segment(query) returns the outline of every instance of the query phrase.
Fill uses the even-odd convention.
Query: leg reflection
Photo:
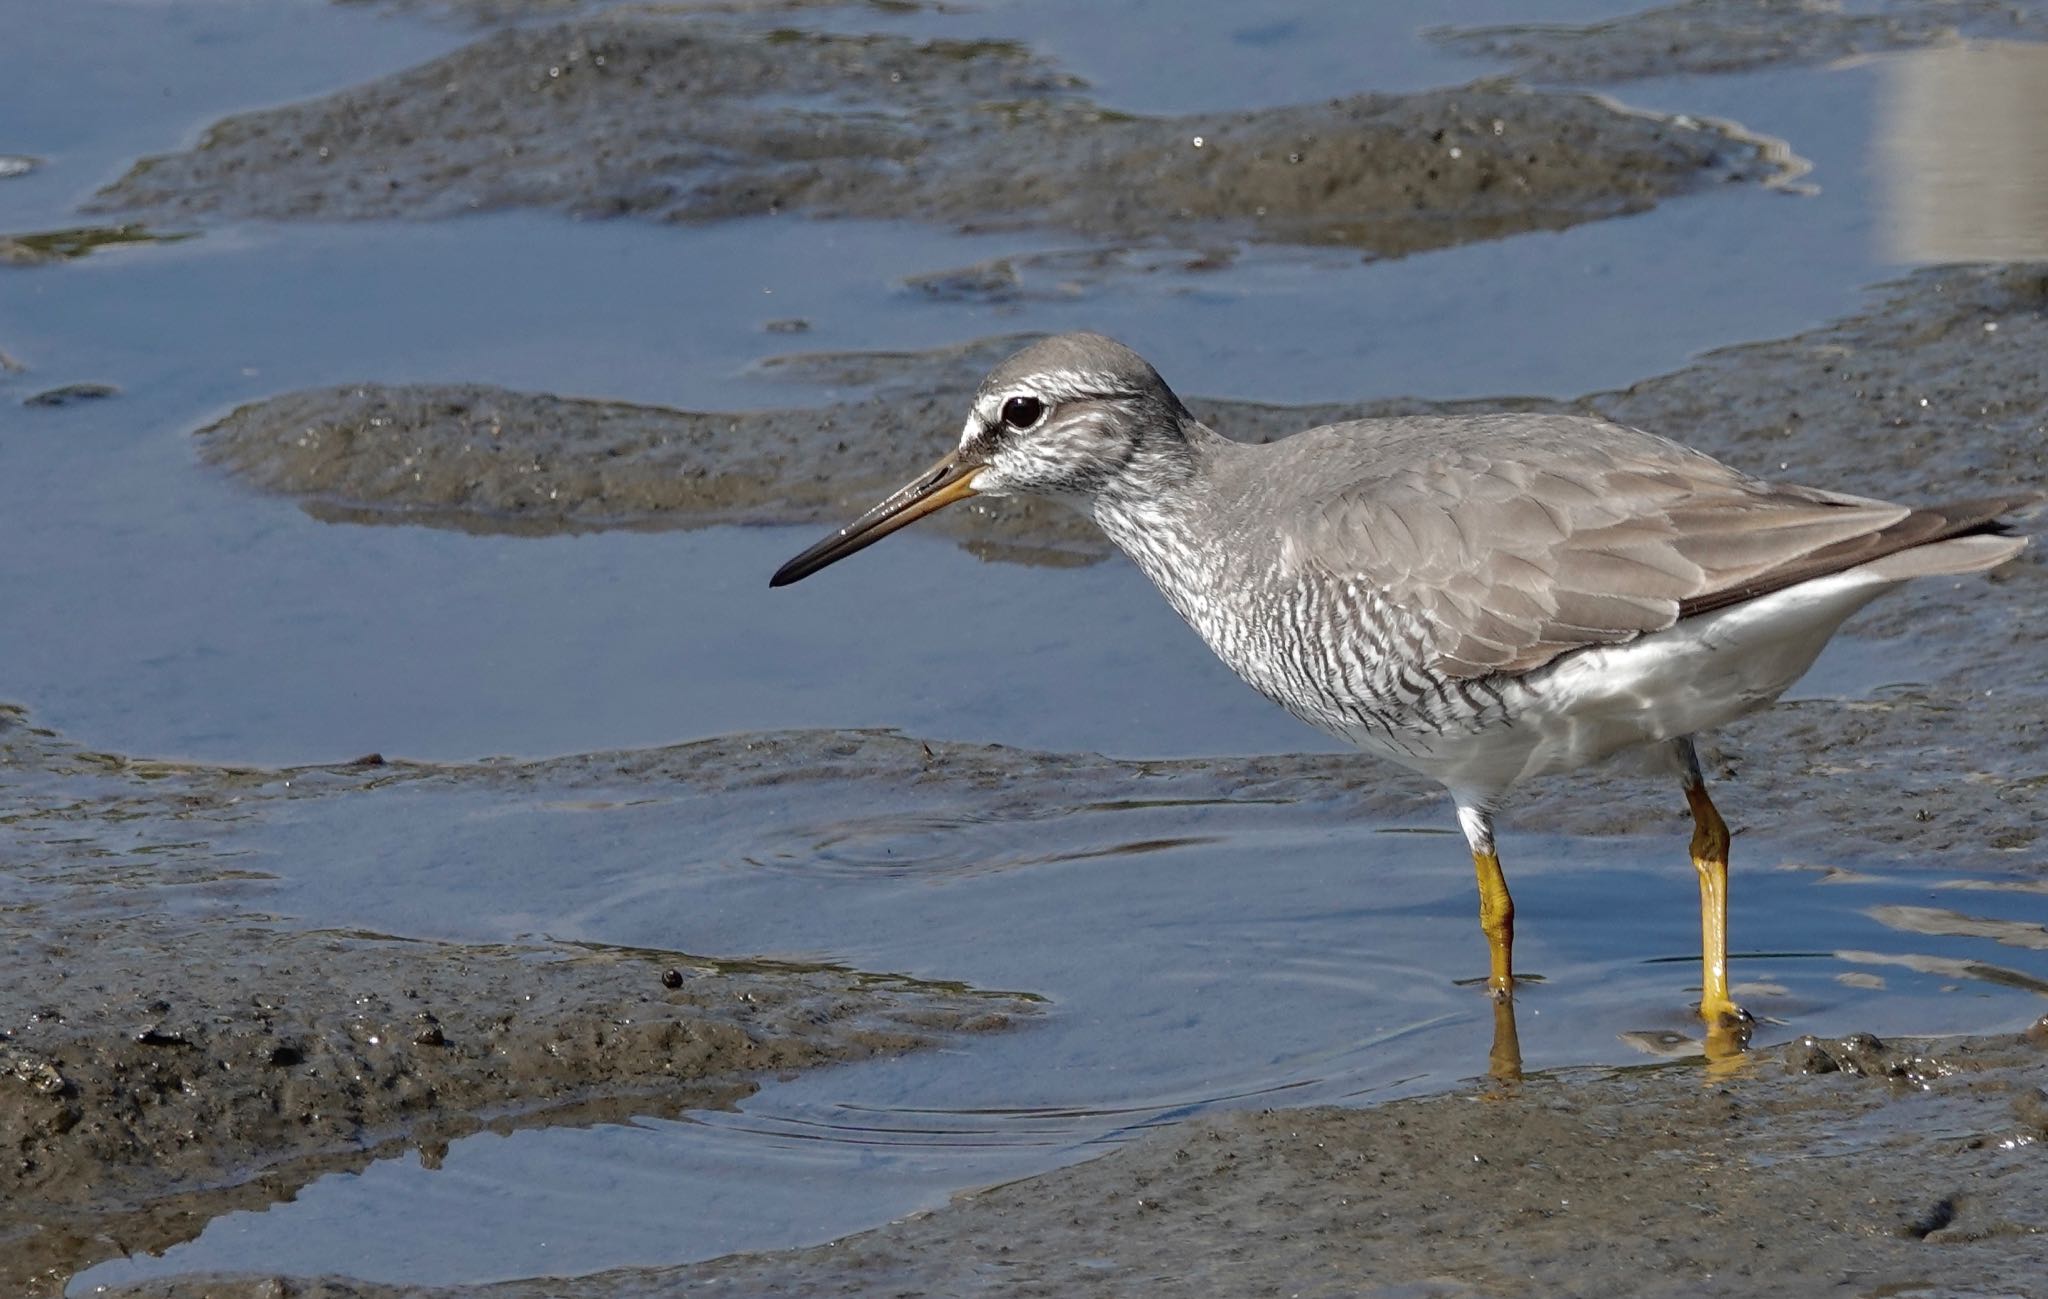
[[[1506,1082],[1520,1081],[1523,1077],[1522,1062],[1514,1005],[1511,1000],[1495,1000],[1492,1005],[1494,1022],[1493,1038],[1489,1055],[1489,1074],[1496,1080]]]

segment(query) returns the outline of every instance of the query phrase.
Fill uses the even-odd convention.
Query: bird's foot
[[[1728,1030],[1740,1029],[1746,1032],[1757,1023],[1753,1015],[1726,997],[1705,999],[1698,1005],[1698,1013],[1708,1028]]]
[[[1509,1004],[1514,1000],[1514,989],[1520,985],[1532,985],[1543,982],[1543,976],[1536,974],[1518,974],[1504,978],[1500,976],[1479,977],[1475,976],[1452,980],[1455,985],[1461,987],[1484,987],[1488,998],[1496,1004]]]
[[[1703,1047],[1709,1063],[1725,1063],[1741,1059],[1745,1056],[1756,1022],[1754,1017],[1731,1001],[1702,1002],[1699,1010],[1705,1029]]]

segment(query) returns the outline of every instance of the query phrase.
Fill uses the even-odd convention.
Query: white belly
[[[1624,749],[1711,729],[1771,703],[1804,674],[1842,622],[1897,581],[1853,569],[1694,618],[1625,644],[1580,649],[1505,685],[1503,702],[1509,719],[1469,732],[1427,737],[1405,752],[1393,750],[1377,735],[1350,736],[1356,743],[1440,781],[1459,795],[1488,802],[1522,779],[1586,766]]]

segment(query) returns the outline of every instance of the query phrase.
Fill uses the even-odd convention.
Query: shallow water
[[[280,876],[263,905],[307,923],[481,941],[531,935],[712,955],[767,955],[1036,992],[1050,1001],[1042,1021],[965,1046],[772,1082],[732,1112],[609,1127],[466,1137],[426,1169],[414,1155],[319,1180],[286,1206],[225,1216],[160,1259],[105,1263],[78,1284],[210,1268],[334,1272],[394,1280],[455,1281],[680,1261],[815,1242],[942,1201],[951,1190],[1024,1175],[1095,1152],[1153,1125],[1223,1108],[1372,1101],[1439,1088],[1486,1072],[1493,1023],[1486,998],[1459,978],[1484,971],[1461,842],[1434,818],[1377,825],[1334,799],[1090,801],[1095,790],[993,816],[973,788],[924,787],[879,810],[871,790],[828,785],[706,794],[634,784],[550,793],[544,784],[512,793],[399,787],[287,806],[241,836],[239,866]],[[2048,997],[2048,935],[2039,930],[2040,896],[1993,875],[1943,879],[1801,865],[1747,834],[1738,845],[1733,910],[1736,994],[1765,1020],[1759,1042],[1842,1030],[1984,1032],[2026,1021]],[[1519,908],[1520,1028],[1525,1068],[1646,1061],[1691,1041],[1698,966],[1693,886],[1677,830],[1660,838],[1503,840]]]
[[[322,523],[199,467],[188,434],[243,400],[347,380],[462,380],[712,409],[811,399],[754,367],[777,350],[929,347],[992,333],[1085,326],[1126,336],[1187,392],[1277,401],[1579,393],[1643,379],[1715,346],[1788,333],[1852,309],[1890,271],[1871,168],[1884,71],[1874,62],[1623,86],[1626,104],[1736,119],[1813,163],[1800,193],[1737,187],[1566,230],[1371,264],[1343,252],[1248,248],[1214,271],[1160,271],[1009,304],[940,301],[902,288],[904,278],[1066,245],[889,224],[765,219],[700,230],[512,215],[439,223],[209,226],[193,241],[103,250],[63,266],[0,272],[0,347],[31,368],[0,383],[0,588],[14,633],[0,640],[0,696],[95,748],[246,763],[557,754],[791,727],[869,726],[1057,751],[1159,756],[1328,750],[1221,670],[1124,564],[1055,570],[983,563],[939,540],[906,536],[794,591],[767,592],[765,574],[811,537],[781,528],[528,539]],[[1447,815],[1376,824],[1338,800],[1252,803],[1223,788],[1163,805],[1100,804],[1073,788],[1028,817],[990,816],[966,790],[812,788],[738,794],[638,787],[550,800],[486,789],[403,789],[274,809],[242,832],[271,911],[311,925],[485,940],[525,934],[709,955],[800,957],[1043,994],[1044,1022],[947,1050],[771,1083],[732,1114],[466,1138],[428,1169],[413,1157],[322,1179],[265,1214],[232,1213],[163,1258],[104,1264],[75,1283],[233,1266],[442,1282],[586,1270],[820,1241],[1213,1107],[1379,1099],[1483,1073],[1492,1018],[1465,978],[1480,966],[1468,870]],[[44,157],[40,171],[0,182],[0,232],[75,225],[70,207],[138,154],[176,147],[221,113],[321,92],[434,56],[465,39],[457,27],[322,5],[90,3],[14,18],[6,150]],[[1736,974],[1768,1032],[1991,1030],[2037,1015],[2048,953],[1931,921],[1917,906],[2021,925],[2041,911],[2038,893],[1789,864],[1763,831],[1737,841]],[[1189,112],[1448,83],[1488,71],[1415,40],[1415,25],[1528,16],[1507,4],[1360,6],[1332,2],[1267,8],[1175,4],[1162,42],[1162,5],[1004,4],[960,16],[841,11],[818,22],[972,36],[1028,33],[1122,108]],[[1531,1069],[1648,1059],[1630,1035],[1686,1033],[1698,933],[1678,829],[1653,839],[1510,837],[1504,845],[1522,919],[1521,1042]],[[1844,642],[1800,692],[1851,698],[1915,677],[1943,646]],[[19,396],[73,380],[118,383],[119,397],[49,412],[19,409]],[[1623,11],[1612,3],[1547,8],[1560,21]],[[792,317],[811,323],[795,341],[762,327]]]

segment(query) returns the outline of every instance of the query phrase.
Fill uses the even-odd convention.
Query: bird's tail
[[[1872,575],[1904,581],[1914,577],[1965,574],[1988,570],[2010,560],[2027,546],[2029,538],[2015,533],[2010,517],[2037,511],[2048,499],[2037,492],[1973,499],[1917,509],[1878,535],[1882,541],[1891,543],[1890,552],[1858,567]]]

